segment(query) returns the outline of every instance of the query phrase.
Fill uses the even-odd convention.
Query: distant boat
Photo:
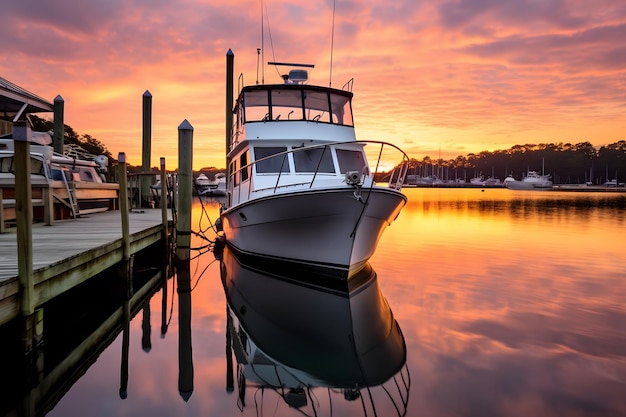
[[[195,178],[194,182],[196,189],[198,195],[203,196],[226,196],[226,175],[223,173],[217,173],[213,180],[209,179],[205,174],[201,173]]]
[[[484,181],[484,185],[490,187],[500,187],[504,184],[503,183],[499,178],[494,178],[493,176],[488,178]]]
[[[470,185],[477,186],[481,186],[485,185],[485,183],[483,175],[480,175],[476,177],[470,179]]]
[[[528,171],[526,176],[520,181],[514,179],[512,175],[510,175],[504,180],[504,184],[506,188],[514,190],[523,190],[544,189],[548,189],[552,188],[553,184],[551,180],[549,174],[544,175],[540,174],[535,171]]]

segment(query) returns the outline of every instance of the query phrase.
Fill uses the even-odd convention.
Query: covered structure
[[[54,112],[54,104],[1,77],[0,78],[0,134],[4,134],[8,133],[12,130],[11,126],[13,122],[24,119],[26,114],[44,112]]]

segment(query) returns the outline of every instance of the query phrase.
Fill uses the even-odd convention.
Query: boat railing
[[[342,87],[342,90],[344,90],[352,92],[354,82],[354,78],[352,78],[346,82]]]
[[[329,178],[321,169],[326,152],[331,152],[331,147],[345,146],[347,142],[334,142],[330,143],[296,148],[287,150],[259,159],[241,167],[236,171],[230,173],[229,184],[236,184],[231,189],[237,188],[237,197],[241,202],[242,192],[248,194],[245,196],[248,200],[254,192],[271,190],[271,194],[287,188],[307,186],[312,189],[317,182],[321,181],[320,178]],[[397,190],[401,189],[408,171],[408,165],[409,159],[406,153],[397,146],[387,142],[367,140],[351,142],[347,144],[377,145],[376,151],[375,164],[368,157],[368,165],[365,165],[360,173],[360,180],[353,186],[363,186],[368,178],[371,179],[371,188],[377,182],[386,182],[388,187]],[[288,155],[300,152],[306,152],[315,149],[321,149],[318,161],[311,161],[316,164],[315,170],[302,174],[309,174],[310,178],[305,181],[289,182],[281,182],[285,177],[294,178],[288,169],[283,170],[289,164]],[[276,175],[276,181],[270,187],[256,188],[250,183],[253,179],[252,172],[254,167],[272,160],[278,161],[280,157],[280,162],[275,164],[280,167],[277,173],[271,173]],[[390,166],[387,161],[392,158],[396,160]],[[243,177],[247,179],[243,181],[234,181]],[[394,153],[395,157],[389,155],[390,150]],[[247,187],[242,186],[244,182],[248,182]],[[371,157],[372,152],[366,152],[367,155]],[[330,175],[337,176],[336,172]]]

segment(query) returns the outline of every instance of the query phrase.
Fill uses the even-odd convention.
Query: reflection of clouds
[[[603,197],[590,201],[585,196],[572,201],[572,196],[537,194],[521,196],[508,190],[435,190],[407,189],[409,204],[383,237],[371,264],[380,271],[381,285],[394,310],[409,346],[409,365],[415,380],[411,400],[423,415],[450,416],[617,416],[626,415],[626,286],[623,263],[623,197]]]

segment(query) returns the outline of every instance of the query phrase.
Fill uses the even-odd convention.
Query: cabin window
[[[330,98],[333,121],[331,122],[348,126],[353,126],[353,115],[352,115],[350,98],[342,95],[336,94],[331,94]]]
[[[31,158],[30,161],[30,170],[31,174],[41,175],[45,176],[45,170],[43,161],[39,160],[40,159]]]
[[[248,155],[249,151],[245,151],[240,157],[240,163],[241,169],[240,174],[241,178],[241,182],[248,180],[249,176]]]
[[[304,118],[302,103],[302,94],[300,90],[271,90],[272,120],[303,120]]]
[[[232,182],[232,186],[235,187],[236,187],[238,183],[237,178],[237,161],[232,161],[230,165],[230,170]]]
[[[330,149],[326,147],[299,150],[295,147],[293,152],[294,162],[296,172],[312,172],[333,173],[335,172]]]
[[[340,173],[343,174],[350,171],[357,171],[362,174],[364,167],[366,167],[366,163],[362,151],[349,150],[341,149],[337,149],[336,151],[338,163],[339,163]]]
[[[0,172],[5,173],[10,173],[14,171],[13,166],[13,157],[2,157],[4,158],[0,158]]]
[[[276,173],[283,172],[290,173],[289,164],[287,154],[281,152],[286,152],[287,148],[285,147],[256,147],[254,148],[256,164],[256,173]]]
[[[270,116],[270,111],[268,97],[268,90],[261,90],[259,91],[251,91],[244,93],[243,101],[245,116],[245,122],[262,121],[268,120]]]
[[[324,92],[305,91],[305,103],[306,119],[308,120],[324,122],[330,123],[330,114],[328,94]]]

